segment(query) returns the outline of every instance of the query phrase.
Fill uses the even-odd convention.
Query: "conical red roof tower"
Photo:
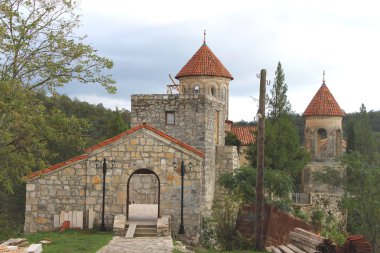
[[[199,49],[193,56],[179,72],[176,76],[177,80],[182,77],[193,76],[214,76],[230,78],[232,80],[234,79],[228,70],[227,70],[221,62],[204,42],[203,44]]]
[[[342,116],[342,118],[345,114],[338,104],[326,85],[324,81],[322,85],[311,101],[306,109],[303,114],[303,116]]]

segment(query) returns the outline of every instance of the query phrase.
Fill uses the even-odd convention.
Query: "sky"
[[[166,94],[166,85],[171,84],[168,74],[176,75],[203,43],[203,33],[206,29],[206,42],[209,47],[235,78],[230,83],[230,119],[234,121],[253,121],[258,105],[254,99],[259,97],[259,80],[257,76],[262,68],[267,70],[267,79],[273,83],[277,62],[281,62],[288,87],[288,98],[295,112],[302,114],[322,83],[324,69],[326,84],[342,109],[347,113],[358,111],[363,102],[368,110],[380,110],[380,84],[376,77],[379,72],[380,47],[380,2],[366,0],[358,1],[324,0],[316,1],[280,0],[276,1],[236,0],[195,0],[189,1],[171,0],[141,0],[137,1],[125,0],[81,0],[79,12],[82,22],[77,34],[84,34],[88,36],[85,41],[96,49],[99,55],[107,57],[114,61],[114,67],[110,72],[116,81],[117,94],[109,94],[99,85],[80,84],[73,82],[60,89],[59,92],[95,104],[101,103],[108,108],[130,109],[130,95],[135,94]],[[272,88],[268,85],[267,92]]]

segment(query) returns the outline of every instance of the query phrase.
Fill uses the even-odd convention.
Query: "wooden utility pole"
[[[266,85],[266,70],[262,68],[260,75],[260,86],[259,109],[258,113],[259,121],[258,129],[257,150],[257,163],[256,186],[256,199],[255,203],[256,207],[255,218],[255,248],[260,251],[264,249],[263,234],[263,230],[264,196],[264,152],[265,130],[265,107]]]

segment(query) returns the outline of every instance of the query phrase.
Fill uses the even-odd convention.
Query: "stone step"
[[[140,227],[140,225],[138,225],[135,231],[134,237],[140,237],[153,236],[153,237],[157,236],[157,228],[155,227],[148,226]]]
[[[128,229],[125,236],[127,238],[133,238],[135,233],[137,224],[133,223],[129,225],[128,228]]]

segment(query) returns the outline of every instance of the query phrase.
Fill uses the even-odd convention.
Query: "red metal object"
[[[360,235],[352,235],[347,238],[345,243],[341,247],[337,247],[336,252],[339,253],[371,253],[371,247],[368,241],[364,236]]]

